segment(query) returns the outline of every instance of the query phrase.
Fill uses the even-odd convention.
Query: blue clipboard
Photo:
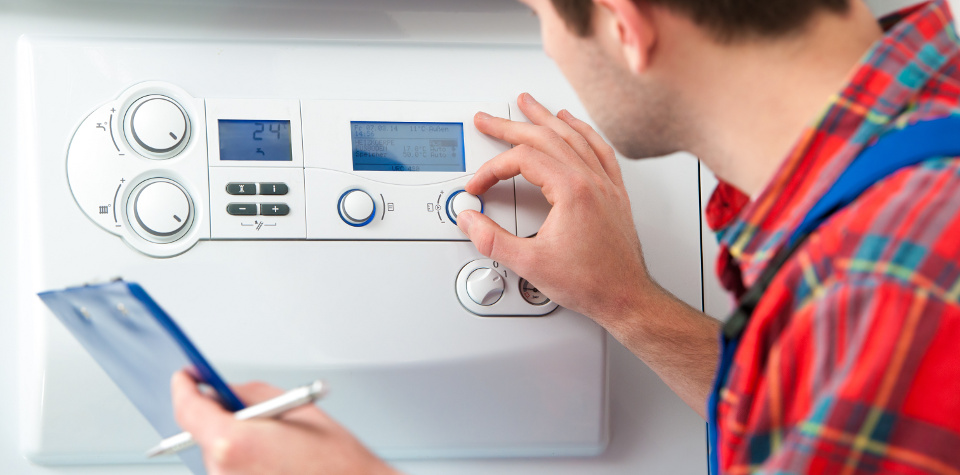
[[[40,293],[39,296],[97,362],[164,439],[182,431],[174,420],[170,387],[170,379],[176,371],[191,367],[195,377],[212,388],[226,409],[234,412],[244,408],[243,404],[172,319],[138,284],[117,280],[106,284],[90,285]],[[179,453],[182,460],[194,474],[206,474],[200,450],[195,447]]]

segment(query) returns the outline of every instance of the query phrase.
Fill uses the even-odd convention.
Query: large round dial
[[[359,189],[356,189],[345,192],[341,197],[339,201],[338,208],[340,215],[344,222],[355,227],[361,227],[370,223],[373,219],[376,212],[375,202],[369,194]]]
[[[149,158],[160,159],[169,158],[177,154],[183,147],[189,139],[189,121],[181,106],[168,97],[160,95],[154,95],[142,98],[133,104],[128,111],[125,123],[128,140],[134,148],[143,155]]]
[[[128,210],[130,221],[137,233],[149,241],[160,243],[172,242],[180,238],[189,228],[193,218],[192,202],[187,192],[177,183],[168,179],[152,179],[143,183],[136,188],[131,195]]]

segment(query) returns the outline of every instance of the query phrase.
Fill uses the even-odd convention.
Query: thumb
[[[523,250],[529,243],[509,232],[485,215],[472,210],[465,210],[457,216],[457,225],[473,243],[481,254],[502,263],[516,272],[523,274],[519,260],[520,256],[524,255]]]

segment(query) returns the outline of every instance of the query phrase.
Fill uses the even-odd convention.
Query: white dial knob
[[[505,286],[503,277],[491,268],[480,268],[473,271],[468,277],[466,283],[466,287],[467,293],[472,300],[479,305],[486,306],[492,305],[499,301],[504,291]]]
[[[192,219],[191,206],[191,201],[185,190],[175,183],[164,179],[158,179],[147,183],[136,190],[133,203],[133,216],[140,229],[148,234],[143,237],[156,242],[168,242],[176,239],[181,232],[185,231]]]
[[[478,196],[470,194],[461,190],[450,195],[447,202],[447,213],[450,220],[455,224],[457,216],[462,212],[466,210],[472,210],[483,213],[483,204],[481,200]]]
[[[361,190],[354,189],[347,192],[341,197],[339,205],[340,213],[343,220],[348,224],[358,227],[364,226],[370,223],[374,216],[376,208],[373,198],[367,193]]]
[[[150,158],[168,158],[177,152],[181,145],[185,143],[188,138],[189,130],[187,117],[182,109],[176,102],[164,96],[148,96],[134,104],[128,113],[129,117],[128,126],[129,136],[133,138],[133,142],[145,151]]]

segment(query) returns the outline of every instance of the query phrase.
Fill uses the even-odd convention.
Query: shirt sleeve
[[[933,282],[911,282],[888,276],[873,275],[824,287],[793,317],[808,321],[808,333],[797,345],[781,344],[778,368],[782,381],[780,389],[794,400],[784,415],[784,433],[777,437],[770,457],[754,471],[758,473],[915,474],[960,474],[960,307],[957,303],[960,288],[938,288]]]

